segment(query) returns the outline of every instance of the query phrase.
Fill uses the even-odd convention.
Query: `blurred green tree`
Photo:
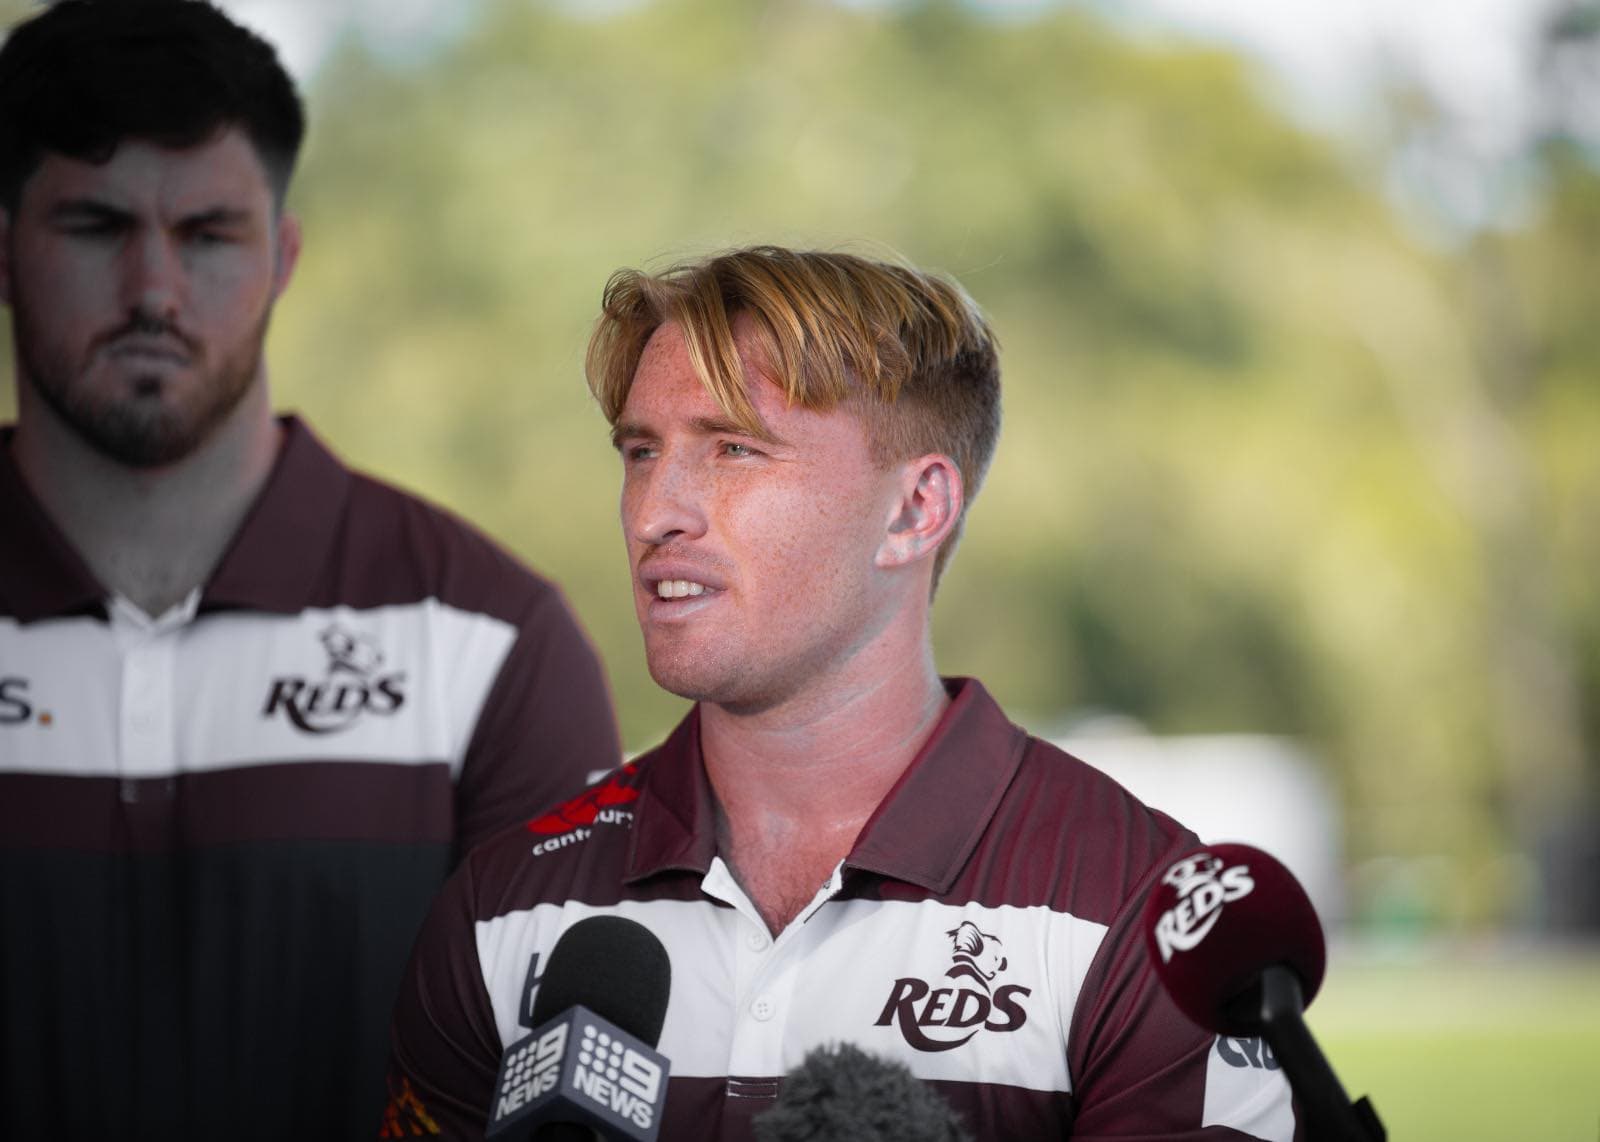
[[[1092,708],[1133,715],[1156,731],[1267,730],[1306,737],[1334,764],[1350,807],[1354,853],[1443,854],[1458,873],[1440,915],[1465,924],[1512,914],[1516,891],[1496,859],[1551,802],[1594,778],[1600,728],[1600,602],[1592,585],[1600,541],[1600,339],[1594,320],[1600,215],[1594,169],[1577,143],[1541,145],[1542,208],[1470,242],[1442,248],[1417,240],[1384,195],[1384,161],[1296,126],[1242,61],[1218,50],[1130,41],[1075,8],[1000,21],[948,0],[864,7],[799,0],[666,0],[608,5],[602,16],[556,0],[477,0],[432,47],[395,54],[353,35],[323,63],[311,86],[312,136],[291,204],[306,221],[306,256],[275,321],[269,354],[280,403],[300,408],[349,459],[455,507],[563,584],[607,659],[630,748],[647,747],[684,706],[651,684],[640,655],[615,511],[618,468],[582,379],[582,347],[608,273],[757,240],[902,254],[958,276],[991,315],[1004,343],[1007,393],[1003,443],[935,609],[941,667],[982,676],[1016,715],[1045,732]]]

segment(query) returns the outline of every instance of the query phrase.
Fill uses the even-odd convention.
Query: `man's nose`
[[[705,493],[703,482],[691,462],[664,451],[654,460],[630,473],[624,484],[622,511],[625,532],[632,539],[658,546],[675,539],[694,539],[704,535],[706,530]]]
[[[139,234],[130,241],[124,252],[124,299],[130,311],[152,318],[171,320],[178,314],[186,286],[186,272],[180,252],[169,235],[153,229]]]

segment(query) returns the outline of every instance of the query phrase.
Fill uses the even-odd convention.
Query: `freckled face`
[[[620,509],[633,577],[634,597],[652,677],[668,691],[736,709],[764,709],[829,683],[888,621],[896,608],[874,561],[895,508],[895,474],[872,464],[863,423],[845,411],[818,412],[787,406],[779,387],[764,379],[758,351],[736,320],[735,338],[747,376],[754,377],[751,399],[772,440],[751,436],[729,421],[694,373],[681,331],[671,323],[657,329],[645,348],[614,434],[625,466]]]
[[[23,187],[14,216],[6,219],[0,291],[13,310],[17,358],[22,379],[79,435],[110,457],[137,467],[169,463],[191,452],[236,405],[259,375],[261,346],[271,305],[287,281],[299,237],[290,220],[279,220],[266,173],[244,134],[230,129],[197,147],[173,149],[137,140],[123,142],[109,160],[98,165],[48,153]]]

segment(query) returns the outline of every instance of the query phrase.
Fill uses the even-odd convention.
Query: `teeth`
[[[704,585],[697,582],[681,580],[660,580],[656,586],[656,592],[659,598],[666,599],[690,597],[703,595],[706,589]]]

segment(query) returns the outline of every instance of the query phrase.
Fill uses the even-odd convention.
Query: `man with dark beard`
[[[272,307],[293,274],[302,237],[282,202],[304,128],[299,98],[270,46],[202,1],[63,0],[15,29],[0,50],[0,297],[12,311],[18,424],[0,430],[0,1138],[346,1138],[367,1135],[380,1110],[384,1030],[402,965],[427,902],[465,848],[620,760],[600,665],[558,593],[457,519],[343,467],[297,419],[273,417],[261,348]]]

